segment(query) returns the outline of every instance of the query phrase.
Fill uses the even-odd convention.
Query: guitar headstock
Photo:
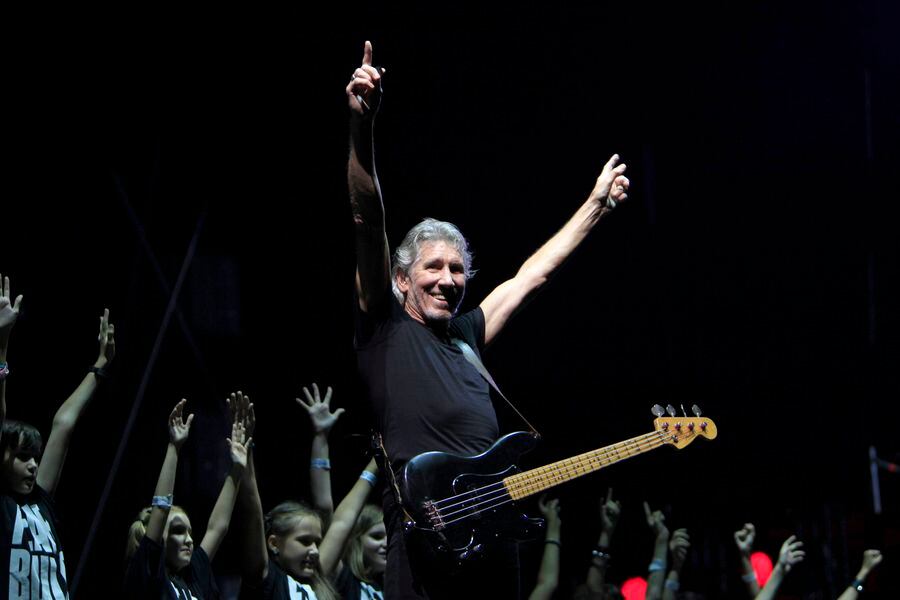
[[[654,421],[654,427],[656,431],[667,434],[664,441],[671,444],[680,449],[688,445],[698,437],[703,437],[710,440],[717,438],[717,427],[711,419],[700,415],[699,409],[694,405],[694,416],[690,417],[684,416],[676,416],[675,411],[670,405],[666,415],[661,407],[656,405],[652,411],[657,417]]]

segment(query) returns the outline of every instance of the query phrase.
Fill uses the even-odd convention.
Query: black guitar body
[[[531,433],[515,432],[502,437],[483,453],[472,457],[463,457],[441,452],[430,452],[418,455],[405,464],[400,476],[399,483],[404,506],[414,522],[407,524],[407,536],[419,547],[423,541],[436,556],[457,562],[479,559],[491,542],[501,538],[522,541],[536,538],[543,532],[544,520],[531,518],[518,510],[502,483],[503,479],[519,471],[516,465],[520,456],[535,447],[536,439]]]

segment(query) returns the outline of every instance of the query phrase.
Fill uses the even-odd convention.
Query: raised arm
[[[686,529],[681,528],[673,531],[669,544],[671,559],[671,564],[670,569],[665,581],[663,593],[663,600],[676,600],[678,591],[680,587],[680,575],[690,547],[690,540],[689,535]]]
[[[99,353],[91,371],[87,374],[78,386],[56,412],[41,463],[36,482],[49,493],[53,493],[60,477],[74,429],[84,410],[94,395],[98,387],[98,377],[106,376],[104,370],[115,357],[115,329],[113,324],[109,322],[109,310],[104,308],[104,314],[100,317],[99,338]]]
[[[594,188],[587,199],[565,225],[536,252],[525,261],[513,278],[502,283],[489,294],[480,305],[485,317],[485,342],[490,343],[517,310],[546,283],[571,254],[582,242],[598,222],[618,203],[626,200],[630,182],[624,175],[626,164],[618,164],[619,156],[614,154],[606,164],[597,180]]]
[[[154,494],[151,511],[146,531],[146,537],[157,544],[161,543],[163,533],[168,515],[171,507],[179,453],[183,443],[187,440],[194,414],[189,415],[186,422],[183,418],[183,410],[186,400],[182,399],[171,412],[168,421],[169,442]]]
[[[319,548],[319,561],[323,575],[331,576],[338,566],[351,532],[376,480],[378,469],[375,459],[372,458],[354,485],[335,510],[332,521]]]
[[[255,474],[253,444],[248,444],[247,468],[243,471],[243,478],[238,491],[237,508],[241,518],[236,519],[239,535],[242,540],[242,548],[244,553],[240,562],[242,566],[242,575],[249,581],[255,583],[263,580],[266,576],[268,568],[268,555],[265,539],[265,522]],[[255,435],[256,416],[254,407],[249,397],[238,392],[230,396],[229,403],[233,423],[243,423],[247,437]]]
[[[200,545],[212,561],[222,541],[227,533],[243,473],[247,465],[247,448],[253,441],[246,437],[245,428],[243,422],[232,422],[231,438],[226,439],[232,464],[210,516],[206,531]]]
[[[389,248],[385,231],[385,213],[375,167],[374,154],[374,123],[381,101],[381,77],[385,70],[372,67],[372,44],[366,40],[362,63],[353,73],[346,89],[351,115],[350,124],[350,154],[348,164],[348,186],[355,229],[357,260],[356,286],[361,310],[368,312],[378,309],[377,304],[383,301],[390,286]]]
[[[883,557],[880,551],[876,549],[869,549],[864,552],[862,565],[859,570],[854,581],[848,586],[837,600],[856,600],[863,590],[863,587],[870,572],[882,562]]]
[[[317,384],[313,383],[311,392],[307,387],[303,387],[303,391],[306,401],[296,397],[297,403],[302,406],[309,416],[314,433],[312,443],[310,461],[310,477],[312,501],[315,508],[324,514],[326,523],[330,523],[334,510],[331,486],[329,450],[328,437],[332,428],[345,409],[340,408],[332,412],[330,408],[330,402],[332,394],[332,387],[327,387],[324,399],[321,398]]]
[[[536,585],[529,596],[529,600],[550,600],[558,586],[560,566],[561,540],[561,521],[559,511],[559,500],[542,496],[539,501],[539,508],[547,523],[545,535],[543,556],[539,569]]]
[[[9,372],[7,362],[8,343],[11,331],[18,317],[23,299],[22,295],[18,296],[13,303],[9,277],[0,277],[0,435],[2,435],[2,426],[5,421],[6,413],[6,377]]]
[[[659,600],[662,596],[664,581],[666,573],[668,544],[669,540],[669,531],[665,523],[665,519],[662,511],[651,511],[648,503],[644,502],[645,513],[648,525],[655,535],[654,554],[648,569],[646,600]]]
[[[776,597],[777,592],[785,577],[792,569],[795,565],[801,563],[805,556],[805,552],[802,549],[803,543],[797,540],[796,536],[792,534],[783,544],[780,550],[778,561],[765,585],[757,595],[755,600],[772,600]]]
[[[749,597],[755,598],[760,590],[755,571],[752,565],[751,558],[752,549],[755,538],[755,526],[751,523],[745,523],[743,527],[734,533],[734,538],[741,560],[742,581],[745,583]]]
[[[596,547],[593,551],[591,561],[586,579],[586,585],[591,592],[602,593],[610,557],[609,550],[610,544],[621,514],[621,504],[613,499],[613,491],[610,487],[600,509],[601,521],[601,530]]]

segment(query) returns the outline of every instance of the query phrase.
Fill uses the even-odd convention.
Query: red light
[[[625,600],[645,600],[647,588],[647,581],[641,577],[633,577],[623,582],[621,586],[621,592]]]
[[[757,581],[760,587],[764,586],[771,575],[773,568],[772,560],[763,552],[754,552],[750,558],[752,566],[756,575]]]

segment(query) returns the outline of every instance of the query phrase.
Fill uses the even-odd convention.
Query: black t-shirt
[[[24,496],[1,494],[2,515],[0,522],[0,564],[9,568],[0,567],[0,572],[4,573],[0,582],[0,600],[12,600],[38,598],[53,600],[68,599],[68,588],[63,551],[58,534],[58,523],[55,513],[53,500],[45,490],[36,485],[31,494]]]
[[[254,600],[317,600],[317,596],[309,584],[296,581],[283,570],[270,556],[269,558],[267,575],[261,582],[255,583],[243,582],[240,598]]]
[[[129,563],[125,581],[126,598],[138,598],[150,600],[211,600],[219,598],[219,593],[208,556],[200,545],[195,546],[189,565],[182,570],[176,578],[169,578],[166,572],[165,559],[162,545],[151,540],[145,536],[141,541],[138,548]]]
[[[497,439],[499,432],[496,414],[491,403],[488,384],[450,339],[443,339],[409,316],[388,289],[381,314],[368,314],[358,309],[355,341],[358,366],[391,462],[396,466],[423,452],[440,451],[463,455],[473,455],[484,451]],[[485,325],[482,309],[477,308],[451,320],[448,330],[449,338],[462,338],[479,354],[484,345]]]
[[[344,564],[334,581],[337,590],[343,600],[385,600],[381,585],[367,583],[358,579],[348,565]]]

